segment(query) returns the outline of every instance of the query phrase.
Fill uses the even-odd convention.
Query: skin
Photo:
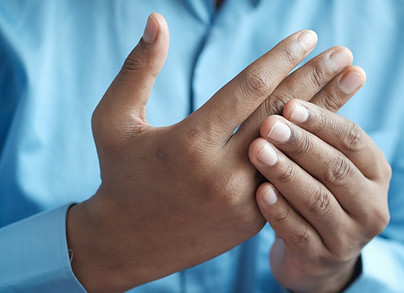
[[[164,63],[168,48],[168,28],[163,16],[156,14],[151,14],[143,38],[130,54],[93,114],[92,125],[100,163],[102,183],[96,194],[88,200],[70,208],[67,219],[67,232],[68,244],[74,253],[72,267],[76,276],[89,292],[120,292],[203,262],[228,250],[255,235],[269,219],[268,214],[256,200],[255,194],[262,179],[248,157],[248,148],[251,142],[259,136],[260,126],[266,117],[279,113],[293,97],[308,101],[314,97],[317,104],[327,108],[328,103],[318,97],[325,96],[338,85],[334,82],[349,71],[362,72],[351,65],[353,55],[345,48],[337,47],[327,50],[290,75],[289,72],[305,58],[315,45],[317,38],[313,32],[301,31],[289,37],[249,66],[220,90],[203,106],[181,122],[167,127],[151,127],[145,119],[145,107],[156,77]],[[337,52],[341,52],[338,65],[332,57]],[[350,268],[341,267],[348,275],[352,273]]]
[[[262,184],[257,191],[257,202],[261,211],[278,236],[271,249],[270,260],[273,274],[283,286],[295,292],[338,292],[351,280],[361,249],[374,237],[382,232],[389,220],[387,198],[391,169],[382,152],[359,126],[333,112],[303,101],[293,100],[286,104],[282,116],[272,115],[264,121],[261,128],[261,136],[251,144],[249,152],[252,162],[268,181]],[[262,156],[265,151],[264,147],[270,145],[276,152],[276,159],[269,164]],[[303,106],[308,111],[307,120],[295,112],[297,105]],[[287,127],[278,131],[273,128],[276,123],[282,123]],[[340,90],[340,95],[347,95]]]

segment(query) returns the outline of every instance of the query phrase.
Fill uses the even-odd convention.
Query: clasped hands
[[[130,54],[93,114],[93,130],[100,163],[102,183],[96,194],[88,200],[71,208],[67,220],[68,245],[75,252],[72,266],[75,274],[89,292],[119,292],[198,264],[227,251],[258,233],[265,223],[269,222],[277,236],[269,254],[273,275],[285,288],[298,292],[335,292],[349,285],[355,275],[355,267],[363,246],[382,231],[388,222],[387,192],[391,171],[381,151],[360,127],[335,113],[363,85],[365,78],[362,68],[351,66],[352,55],[347,48],[334,47],[316,56],[294,72],[290,73],[314,48],[317,38],[313,31],[301,31],[291,35],[245,69],[221,89],[203,106],[181,122],[167,127],[152,127],[146,122],[145,107],[156,77],[164,64],[168,49],[168,26],[161,15],[151,14],[143,38]]]

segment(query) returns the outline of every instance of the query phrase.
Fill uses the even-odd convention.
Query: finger
[[[362,68],[355,66],[351,66],[344,71],[335,78],[320,91],[310,102],[311,102],[323,108],[331,111],[336,112],[364,85],[366,79],[366,75]]]
[[[169,43],[169,33],[167,24],[164,18],[160,14],[154,13],[149,16],[142,38],[126,59],[119,73],[107,91],[100,103],[99,108],[103,108],[110,115],[104,115],[104,118],[110,116],[119,117],[124,121],[129,117],[144,123],[145,121],[145,108],[148,100],[156,77],[160,71],[165,61],[167,55]]]
[[[336,199],[326,187],[320,182],[314,178],[297,164],[275,148],[263,138],[258,138],[251,144],[249,152],[250,160],[257,169],[268,181],[272,183],[288,202],[306,221],[312,225],[319,234],[327,247],[331,247],[339,240],[334,238],[338,233],[331,233],[345,224],[348,218],[345,212],[341,207]]]
[[[274,91],[270,97],[264,101],[261,105],[241,126],[237,132],[232,138],[238,140],[241,145],[247,144],[257,137],[262,121],[267,117],[273,114],[280,114],[285,104],[292,99],[299,99],[308,101],[312,99],[319,90],[345,68],[351,64],[353,59],[352,54],[347,48],[341,47],[334,47],[320,54],[312,59],[303,66],[292,73],[284,79]]]
[[[285,106],[283,115],[292,122],[295,123],[333,147],[346,156],[360,171],[365,176],[369,179],[374,180],[380,179],[385,180],[391,172],[389,164],[386,161],[382,152],[368,135],[356,124],[339,115],[326,110],[313,104],[301,101],[293,100]],[[267,131],[270,125],[266,125],[263,131]],[[339,164],[341,168],[345,165]]]
[[[262,214],[271,226],[278,237],[282,239],[288,248],[300,253],[306,252],[309,254],[317,247],[318,249],[321,245],[321,239],[318,234],[308,222],[292,208],[289,204],[270,182],[266,182],[260,185],[256,193],[256,198],[258,206]]]
[[[207,137],[217,141],[226,142],[233,133],[236,128],[268,97],[289,72],[303,60],[313,48],[316,44],[317,38],[316,34],[311,31],[302,31],[294,34],[282,41],[271,50],[250,65],[221,89],[204,105],[190,116],[189,119],[194,120],[195,124],[202,124],[201,129],[207,132]]]
[[[293,174],[288,177],[308,177],[304,180],[310,180],[311,176],[319,180],[311,183],[316,190],[322,191],[317,196],[324,203],[322,207],[324,213],[332,207],[332,203],[336,200],[350,214],[357,213],[358,206],[362,208],[362,203],[366,201],[368,180],[345,155],[340,152],[314,135],[278,116],[271,116],[263,122],[261,129],[261,135],[266,138],[286,155],[290,158],[283,161],[283,165],[286,165],[297,174]],[[290,159],[301,167],[297,168],[291,163],[289,163]],[[301,173],[300,168],[304,169],[306,172]],[[360,214],[367,210],[365,206]],[[287,168],[284,166],[278,166],[278,168]],[[280,187],[273,182],[281,192]],[[305,181],[299,182],[304,185]],[[327,196],[328,191],[332,192]]]

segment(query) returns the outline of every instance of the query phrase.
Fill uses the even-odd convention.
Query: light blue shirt
[[[0,228],[0,266],[0,292],[85,292],[71,270],[66,242],[65,218],[69,204],[82,201],[94,194],[100,183],[99,166],[90,126],[91,114],[130,51],[141,37],[148,15],[156,10],[165,16],[170,28],[170,48],[166,64],[158,77],[148,105],[147,116],[150,123],[156,126],[174,124],[205,102],[208,98],[246,66],[288,35],[300,29],[314,29],[319,35],[319,44],[311,56],[335,45],[347,46],[353,51],[356,63],[367,71],[367,85],[339,112],[363,127],[383,150],[393,169],[389,198],[391,222],[383,233],[368,244],[362,252],[363,273],[347,292],[404,292],[404,5],[404,1],[316,0],[295,1],[289,0],[227,0],[218,12],[210,0],[150,0],[90,1],[70,0],[2,0],[0,4]],[[271,274],[268,258],[269,249],[275,235],[268,224],[258,235],[228,252],[208,262],[136,288],[134,292],[283,292]]]

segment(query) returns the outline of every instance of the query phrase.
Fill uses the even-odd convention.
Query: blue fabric
[[[65,205],[60,208],[38,214],[32,217],[10,225],[0,229],[1,272],[0,283],[0,292],[50,292],[85,292],[83,287],[76,281],[72,282],[66,280],[76,280],[71,268],[69,255],[65,253],[67,250],[65,224],[66,212],[69,205]],[[64,252],[60,254],[60,249]]]
[[[100,183],[98,162],[90,126],[92,112],[127,56],[142,34],[148,15],[156,10],[166,17],[170,30],[170,49],[166,63],[153,89],[147,112],[148,121],[155,126],[168,125],[179,121],[205,102],[216,91],[247,65],[288,35],[303,28],[313,29],[319,34],[319,44],[311,56],[331,46],[344,45],[353,51],[356,63],[367,71],[367,85],[339,112],[363,127],[383,150],[393,169],[393,176],[389,195],[391,222],[383,234],[368,244],[363,251],[363,273],[348,292],[404,292],[404,124],[403,120],[404,100],[404,1],[316,0],[297,1],[287,0],[227,0],[218,12],[210,0],[169,0],[124,0],[118,1],[96,0],[80,1],[54,0],[0,0],[0,227],[6,226],[0,230],[0,292],[84,292],[70,268],[65,236],[65,215],[69,203],[82,201],[94,194]],[[198,266],[136,288],[134,292],[283,292],[272,276],[268,261],[268,250],[275,237],[268,224],[258,235],[225,254]],[[43,211],[47,211],[31,218],[20,220]]]

